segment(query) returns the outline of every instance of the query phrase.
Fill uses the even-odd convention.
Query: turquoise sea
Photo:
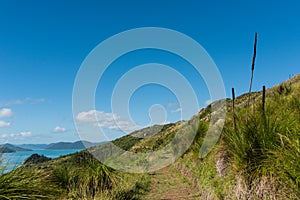
[[[57,157],[73,153],[83,150],[81,149],[66,149],[62,150],[40,150],[26,151],[11,153],[4,153],[1,155],[1,163],[0,165],[5,168],[4,173],[8,172],[17,167],[21,165],[24,161],[27,158],[33,154],[37,153],[38,154],[46,156],[50,158],[57,158]]]

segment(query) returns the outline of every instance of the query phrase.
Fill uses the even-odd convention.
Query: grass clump
[[[266,111],[262,111],[259,106],[255,106],[258,108],[249,118],[248,122],[245,122],[243,115],[237,116],[237,123],[235,128],[229,123],[225,126],[224,133],[224,143],[227,151],[229,152],[231,165],[236,179],[236,197],[240,199],[276,199],[280,198],[291,199],[295,199],[299,198],[300,156],[299,136],[300,120],[299,116],[291,104],[298,106],[298,101],[292,98],[291,99],[286,92],[279,95],[275,93],[276,99],[272,98],[268,100],[268,107]]]
[[[54,185],[49,178],[50,176],[49,172],[44,171],[35,169],[28,168],[26,169],[16,169],[9,173],[0,175],[0,199],[53,199],[59,197],[61,190]]]

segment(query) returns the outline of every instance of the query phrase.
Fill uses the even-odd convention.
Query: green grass
[[[252,99],[256,100],[251,106],[248,122],[246,124],[245,116],[247,95],[236,98],[236,125],[234,129],[230,103],[223,132],[218,142],[205,158],[199,157],[199,152],[208,127],[211,110],[210,106],[200,112],[187,122],[180,122],[168,125],[150,127],[114,141],[115,145],[132,152],[147,152],[160,149],[171,142],[175,144],[181,142],[188,141],[193,134],[188,134],[196,130],[197,134],[188,150],[174,163],[185,175],[177,181],[189,185],[197,185],[201,199],[300,199],[300,75],[267,91],[265,111],[263,112],[260,104],[261,100],[261,92],[252,93]],[[104,165],[97,160],[86,150],[43,163],[19,168],[0,176],[0,199],[97,199],[114,200],[143,199],[149,191],[151,183],[151,174],[134,174],[117,171]],[[113,154],[109,143],[92,149],[101,156],[110,155],[112,160],[119,152]],[[164,188],[158,188],[161,193],[167,192],[168,187],[173,188],[172,180],[168,180]],[[142,166],[146,165],[146,159],[134,160]],[[175,154],[181,150],[182,146],[178,145],[173,149]],[[185,133],[187,137],[174,137],[178,132]],[[144,136],[145,133],[150,137],[144,138],[133,136]],[[170,175],[175,172],[166,170],[164,171]],[[160,177],[167,178],[163,175],[159,175],[157,181]],[[208,141],[207,145],[214,141]]]
[[[267,99],[265,113],[261,109],[261,93],[257,92],[252,94],[255,99],[255,103],[251,106],[249,119],[247,124],[245,118],[245,94],[237,98],[236,105],[236,127],[234,130],[232,115],[230,107],[229,107],[225,125],[220,139],[218,143],[208,155],[203,159],[197,158],[197,154],[202,143],[206,130],[207,124],[200,120],[197,136],[189,150],[178,162],[193,172],[193,175],[197,180],[201,193],[203,199],[300,199],[300,189],[299,185],[300,179],[300,93],[300,75],[294,79],[277,86],[267,91]]]
[[[259,105],[255,105],[255,109],[247,123],[244,121],[245,117],[242,110],[238,112],[236,117],[237,121],[236,129],[233,128],[232,119],[228,122],[224,129],[224,143],[226,151],[229,152],[231,167],[237,179],[239,193],[244,193],[239,198],[258,199],[268,199],[277,198],[298,199],[300,190],[299,185],[300,170],[299,137],[300,126],[299,109],[299,102],[300,96],[297,92],[293,93],[294,88],[289,84],[286,83],[275,88],[267,98],[267,108],[264,113]],[[291,96],[292,93],[297,96]]]
[[[49,178],[49,173],[41,170],[21,169],[17,169],[10,173],[0,175],[0,199],[54,199],[55,197],[59,197],[61,190],[52,183]]]

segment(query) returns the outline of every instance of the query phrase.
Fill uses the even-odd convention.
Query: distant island
[[[93,143],[86,141],[77,141],[75,142],[62,142],[49,144],[45,149],[52,150],[69,149],[81,149],[90,148],[90,147],[99,145],[99,143]]]
[[[30,149],[20,147],[10,144],[7,143],[7,144],[0,145],[0,153],[14,153],[20,151],[33,151]]]
[[[74,142],[62,142],[47,144],[23,144],[19,145],[13,144],[8,144],[10,143],[0,145],[0,153],[13,153],[23,151],[42,150],[54,150],[73,149],[84,149],[99,145],[104,143],[94,143],[86,141],[78,141]]]

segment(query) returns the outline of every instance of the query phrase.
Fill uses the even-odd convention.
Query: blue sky
[[[79,139],[74,123],[72,111],[72,92],[75,79],[82,62],[93,48],[106,39],[120,32],[135,28],[146,27],[161,27],[175,30],[183,33],[194,39],[205,48],[216,64],[224,81],[227,96],[230,96],[231,87],[235,87],[237,94],[245,93],[249,88],[250,69],[253,47],[254,32],[258,32],[258,41],[257,58],[253,90],[260,90],[262,84],[271,87],[289,78],[290,74],[296,74],[300,72],[300,14],[299,9],[300,5],[299,1],[231,1],[195,1],[85,1],[2,1],[0,4],[0,143],[8,142],[13,143],[48,143],[60,141],[74,141]],[[204,81],[194,73],[188,63],[170,53],[152,50],[146,50],[131,53],[116,60],[108,70],[103,78],[103,84],[99,84],[95,100],[96,104],[96,111],[88,110],[82,112],[85,121],[91,113],[104,118],[113,116],[110,106],[110,97],[116,81],[127,71],[136,65],[152,62],[163,63],[173,67],[182,73],[190,81],[197,94],[200,108],[205,106],[205,102],[210,99]],[[166,88],[155,85],[148,85],[137,90],[132,97],[130,103],[131,116],[141,127],[149,124],[148,110],[153,105],[160,104],[166,111],[166,122],[173,122],[180,119],[180,107],[177,103],[176,97]],[[121,135],[112,128],[109,121],[104,120],[101,126],[109,130],[113,138]],[[155,106],[159,110],[156,115],[163,115],[161,107]]]

